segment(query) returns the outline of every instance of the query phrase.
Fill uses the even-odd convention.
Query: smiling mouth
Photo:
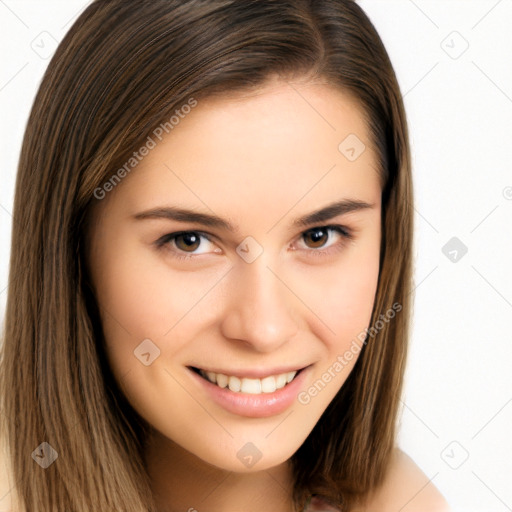
[[[194,367],[188,367],[193,371],[209,382],[221,388],[227,388],[231,391],[237,393],[259,394],[268,393],[272,393],[287,386],[291,382],[295,379],[302,369],[265,377],[261,379],[257,378],[238,377],[207,371]]]

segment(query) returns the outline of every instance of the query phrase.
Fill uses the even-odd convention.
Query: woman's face
[[[289,459],[305,440],[354,367],[365,328],[369,326],[379,272],[381,192],[376,160],[360,108],[349,96],[327,85],[274,82],[257,93],[200,101],[169,128],[152,133],[146,157],[139,152],[140,162],[95,207],[87,257],[99,307],[110,367],[120,387],[135,410],[154,428],[160,439],[169,440],[214,466],[240,472],[269,468]],[[200,377],[198,369],[210,373]]]

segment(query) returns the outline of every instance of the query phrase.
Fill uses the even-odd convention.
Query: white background
[[[393,62],[404,97],[411,133],[416,210],[415,312],[399,442],[448,499],[455,512],[512,512],[512,337],[510,333],[512,307],[512,0],[359,0],[380,34]],[[87,3],[82,0],[0,0],[0,38],[2,61],[0,68],[1,144],[0,187],[0,317],[4,323],[14,183],[22,136],[33,97],[52,52]],[[468,248],[465,256],[455,247],[442,248],[454,236]]]

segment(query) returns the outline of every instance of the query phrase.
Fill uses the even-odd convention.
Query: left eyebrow
[[[170,207],[158,207],[138,213],[134,215],[135,220],[152,219],[164,219],[201,224],[205,226],[223,229],[235,233],[240,231],[239,227],[224,219],[215,215],[196,211],[184,208]],[[293,221],[293,226],[298,227],[303,227],[327,221],[337,216],[363,210],[372,209],[375,205],[360,200],[352,199],[346,199],[329,204],[322,208],[298,218]]]
[[[309,226],[313,224],[327,221],[337,216],[368,209],[374,208],[376,204],[371,204],[366,202],[354,199],[349,199],[332,203],[320,209],[294,220],[293,225],[299,227]]]

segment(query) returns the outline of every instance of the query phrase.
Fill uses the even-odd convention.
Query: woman
[[[442,497],[415,464],[395,447],[395,427],[405,362],[411,300],[413,198],[406,122],[401,96],[389,58],[373,26],[355,2],[347,0],[169,1],[96,0],[85,10],[60,45],[44,77],[27,126],[16,184],[9,292],[1,378],[9,477],[7,489],[14,510],[103,511],[191,511],[448,510]]]

